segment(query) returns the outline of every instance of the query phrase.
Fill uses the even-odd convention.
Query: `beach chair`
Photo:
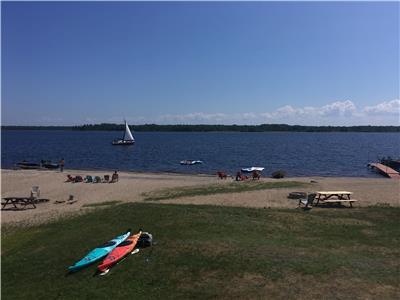
[[[309,193],[307,197],[308,198],[300,198],[299,200],[298,207],[303,207],[303,209],[308,210],[306,209],[311,209],[314,201],[316,197],[316,193]]]
[[[242,181],[246,181],[245,180],[249,179],[249,177],[245,175],[242,174],[240,177],[241,182]]]
[[[261,176],[259,172],[255,170],[252,172],[252,179],[254,180],[258,179],[256,180],[259,180]]]
[[[76,182],[74,183],[83,182],[83,180],[82,176],[79,176],[79,175],[75,177],[74,182]]]
[[[88,175],[87,175],[84,180],[84,182],[88,183],[92,183],[93,181],[93,180],[92,176]]]
[[[40,191],[39,186],[33,186],[31,190],[30,197],[35,199],[40,197]]]
[[[217,175],[220,179],[227,179],[227,174],[223,172],[219,171],[218,170]]]
[[[101,177],[99,176],[95,176],[93,180],[93,183],[101,183]]]
[[[110,179],[110,176],[108,175],[104,175],[103,183],[104,182],[105,183],[109,183]]]
[[[75,182],[75,177],[72,176],[68,174],[67,177],[66,183],[67,182]]]

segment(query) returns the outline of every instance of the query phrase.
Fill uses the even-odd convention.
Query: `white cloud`
[[[173,115],[169,114],[160,116],[158,119],[159,122],[164,123],[196,123],[223,122],[227,119],[229,119],[229,115],[222,113],[214,113],[210,114],[198,112],[194,113],[182,114],[177,115]]]
[[[350,115],[356,112],[356,107],[352,101],[348,100],[344,101],[338,101],[321,107],[320,112],[323,115],[332,115],[330,114],[343,116],[346,115]]]
[[[400,99],[394,99],[394,100],[382,102],[374,106],[366,106],[362,111],[369,115],[372,114],[397,114],[397,116],[400,112]]]
[[[183,114],[168,114],[159,116],[154,118],[142,117],[129,118],[136,124],[143,123],[170,124],[246,124],[253,125],[265,123],[281,123],[305,125],[334,125],[338,126],[359,125],[399,125],[399,120],[400,100],[395,100],[382,102],[374,106],[368,106],[358,109],[352,101],[348,100],[335,101],[331,103],[321,106],[312,106],[296,107],[289,105],[285,105],[272,111],[260,112],[251,112],[227,114],[228,113],[210,113],[198,112]],[[385,119],[381,116],[385,113]]]

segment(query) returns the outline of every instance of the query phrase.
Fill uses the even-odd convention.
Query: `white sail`
[[[124,136],[124,140],[127,141],[134,141],[134,138],[132,134],[126,121],[125,122],[125,127],[126,127]]]

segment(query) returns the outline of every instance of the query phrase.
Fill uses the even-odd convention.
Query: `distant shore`
[[[129,126],[137,132],[400,132],[400,126],[374,126],[370,125],[354,126],[307,126],[299,125],[277,124],[243,125],[204,125],[206,124],[192,125],[179,124],[173,125],[142,124]],[[125,125],[121,124],[101,123],[103,124],[89,124],[73,126],[17,126],[12,125],[2,126],[2,130],[63,130],[86,131],[122,131],[125,129]]]
[[[219,184],[223,185],[234,181],[233,179],[221,180],[216,176],[204,175],[157,173],[119,172],[119,181],[113,184],[103,183],[94,184],[90,183],[74,183],[66,182],[67,174],[84,176],[89,175],[102,177],[106,174],[111,175],[112,171],[98,170],[65,170],[61,173],[57,171],[21,170],[10,170],[2,169],[2,197],[18,196],[23,197],[29,195],[32,186],[39,186],[41,193],[40,197],[49,199],[51,201],[37,204],[37,209],[16,210],[2,210],[2,224],[13,223],[39,223],[68,214],[83,213],[102,203],[113,201],[124,202],[144,202],[144,193],[165,189],[178,188],[192,186],[203,186]],[[297,177],[277,180],[270,178],[262,178],[262,182],[274,182],[293,181],[307,183],[307,187],[297,188],[284,188],[236,193],[186,197],[164,200],[157,203],[192,204],[199,204],[267,208],[296,208],[298,202],[287,198],[288,194],[293,191],[344,190],[353,192],[353,198],[358,200],[354,207],[360,207],[373,205],[394,206],[400,206],[398,198],[400,191],[400,185],[398,181],[384,178],[363,178],[355,177],[351,178],[337,177]],[[77,202],[71,204],[67,204],[68,196],[72,194]]]

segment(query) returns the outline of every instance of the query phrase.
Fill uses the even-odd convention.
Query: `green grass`
[[[396,299],[399,293],[400,209],[394,208],[314,209],[310,211],[238,208],[208,206],[168,205],[153,203],[131,203],[96,210],[87,214],[47,224],[26,228],[3,226],[2,237],[1,293],[4,299],[209,299],[379,299]],[[147,248],[128,258],[103,277],[93,277],[95,265],[70,276],[65,276],[67,267],[82,257],[94,247],[120,234],[129,227],[135,230],[141,228],[152,233],[158,243],[151,248]]]
[[[194,186],[171,188],[158,190],[151,192],[143,193],[144,199],[146,201],[156,201],[160,200],[173,199],[183,197],[200,196],[217,194],[228,193],[237,193],[251,191],[270,189],[283,188],[287,188],[304,187],[309,185],[306,183],[292,181],[274,182],[252,181],[248,181],[246,182],[235,182],[224,184],[214,184],[199,186]]]
[[[114,205],[122,202],[123,201],[115,200],[113,201],[106,201],[97,203],[93,203],[87,204],[82,205],[82,207],[100,207]]]

